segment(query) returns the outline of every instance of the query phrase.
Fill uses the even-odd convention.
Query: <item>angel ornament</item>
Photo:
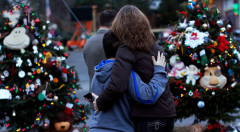
[[[193,86],[194,85],[196,84],[196,80],[198,80],[200,76],[198,74],[198,68],[194,65],[189,65],[189,67],[186,67],[186,70],[185,75],[187,76],[186,83],[187,84],[191,83],[189,82],[191,81]]]

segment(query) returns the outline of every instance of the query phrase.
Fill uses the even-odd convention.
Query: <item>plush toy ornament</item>
[[[50,123],[49,128],[44,132],[72,132],[77,130],[74,130],[73,126],[73,122],[74,114],[72,113],[68,114],[64,112],[60,112],[59,116],[54,118],[50,119]]]
[[[170,77],[181,78],[183,77],[186,70],[185,64],[181,61],[180,62],[180,57],[177,55],[175,55],[171,57],[170,60],[170,65],[173,66],[173,67],[168,75]]]
[[[14,50],[20,50],[25,48],[28,47],[29,43],[30,45],[30,39],[28,35],[26,33],[26,29],[23,27],[17,27],[15,28],[14,28],[10,34],[6,37],[5,38],[3,42],[4,45],[8,48]]]
[[[12,96],[9,90],[4,89],[0,89],[0,100],[5,100],[3,99],[11,100],[12,98]]]
[[[191,81],[193,86],[194,85],[195,85],[197,79],[199,79],[198,70],[198,68],[194,65],[189,65],[189,67],[186,67],[186,70],[185,75],[187,76],[186,83],[187,84],[191,83],[189,82]]]
[[[194,124],[189,126],[190,132],[202,132],[204,128],[204,126],[200,124]]]
[[[223,88],[227,82],[227,78],[223,75],[222,75],[221,71],[221,67],[219,66],[215,66],[217,67],[205,67],[205,71],[204,75],[200,80],[200,84],[203,88],[207,89],[208,88]]]

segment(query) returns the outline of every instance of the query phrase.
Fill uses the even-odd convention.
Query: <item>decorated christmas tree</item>
[[[188,4],[184,10],[179,12],[180,17],[179,22],[175,25],[174,29],[166,41],[166,51],[169,62],[168,66],[169,74],[169,79],[171,90],[174,96],[175,104],[177,112],[177,117],[181,119],[189,117],[193,115],[196,117],[196,122],[203,121],[208,121],[210,125],[214,124],[220,129],[221,125],[216,125],[219,121],[228,122],[233,121],[238,117],[235,113],[240,112],[236,109],[240,107],[240,84],[238,83],[240,78],[240,61],[239,44],[232,39],[232,32],[233,28],[228,20],[222,20],[220,12],[217,8],[208,8],[208,1],[196,1],[188,0]]]
[[[83,128],[86,125],[83,119],[86,119],[85,110],[86,109],[84,105],[80,105],[79,101],[74,92],[81,87],[77,84],[78,80],[78,76],[73,67],[68,66],[65,61],[68,57],[68,54],[64,52],[64,48],[60,41],[53,41],[48,38],[48,24],[43,21],[35,11],[31,8],[29,4],[25,5],[17,1],[12,9],[2,11],[1,15],[0,36],[0,86],[0,127],[6,126],[9,130],[20,131],[28,131],[33,128],[41,126],[48,127],[50,120],[59,117],[59,113],[64,112],[68,114],[74,113],[74,123],[83,123]]]

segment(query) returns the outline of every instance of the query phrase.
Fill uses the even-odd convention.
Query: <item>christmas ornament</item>
[[[189,65],[189,67],[186,67],[186,70],[185,75],[187,76],[186,83],[187,84],[191,83],[189,82],[191,81],[193,86],[194,85],[195,85],[197,79],[199,79],[198,70],[198,68],[194,65]]]
[[[198,56],[196,52],[192,55],[192,60],[197,60],[198,58]]]
[[[21,67],[21,66],[23,62],[23,60],[19,57],[17,57],[16,60],[16,67]]]
[[[56,67],[61,67],[62,58],[61,57],[57,57],[56,62],[56,64],[57,62]]]
[[[171,56],[169,60],[171,66],[173,67],[176,62],[176,61],[180,61],[180,58],[178,54],[174,54],[176,55]]]
[[[30,59],[27,59],[28,65],[30,68],[32,65],[32,63]]]
[[[48,46],[53,42],[51,40],[47,40],[46,45],[47,46]]]
[[[207,59],[206,52],[203,48],[200,52],[201,61],[201,65],[204,66],[207,64],[208,60]]]
[[[196,89],[193,93],[193,98],[200,98],[201,93],[197,90],[199,89]]]
[[[66,81],[67,83],[68,78],[67,77],[67,69],[66,68],[62,68],[62,77],[65,83]]]
[[[240,62],[240,53],[235,49],[234,48],[233,53],[238,59]]]
[[[3,13],[3,17],[8,18],[10,20],[10,24],[8,24],[12,27],[14,27],[18,22],[21,14],[20,10],[16,9],[16,10],[11,11],[13,12],[9,11],[4,11]]]
[[[16,116],[16,113],[14,109],[12,115],[12,116]]]
[[[56,83],[58,83],[58,78],[53,78],[53,82]]]
[[[39,95],[38,93],[38,100],[43,101],[45,98],[46,91],[42,91]]]
[[[74,105],[70,103],[66,103],[66,107],[64,111],[66,114],[70,115],[72,111],[73,106]]]
[[[38,54],[38,50],[37,46],[34,46],[32,47],[33,51],[34,54]]]
[[[14,98],[19,99],[20,99],[20,96],[18,95]]]
[[[235,87],[237,85],[237,81],[234,81],[231,85],[231,87]]]
[[[3,75],[1,75],[1,81],[5,81],[5,76]]]
[[[227,31],[226,30],[226,29],[227,28],[223,27],[219,29],[223,32]]]
[[[197,104],[198,107],[200,108],[204,108],[205,104],[204,101],[199,101]]]
[[[26,35],[26,29],[23,27],[18,27],[14,28],[10,34],[6,37],[4,38],[3,43],[7,48],[14,50],[24,49],[24,48],[28,47],[28,46],[30,43],[30,39],[28,35]]]
[[[194,6],[197,4],[191,0],[188,0],[188,6],[186,6],[190,9],[194,9]]]
[[[210,23],[211,26],[215,26],[216,24],[214,20],[213,19]]]
[[[184,29],[188,26],[187,23],[179,23],[178,29],[179,28],[180,29]]]
[[[195,20],[195,21],[194,25],[198,27],[199,26],[201,25],[201,21],[199,20]]]
[[[46,30],[46,25],[43,25],[42,28],[44,30]]]
[[[34,39],[32,42],[33,45],[36,45],[40,42],[36,39]]]
[[[172,51],[176,50],[176,46],[173,44],[172,43],[169,47],[169,50]]]
[[[188,32],[192,32],[194,29],[191,27],[187,27],[185,31]]]
[[[11,100],[12,99],[12,95],[9,90],[5,89],[0,89],[0,100],[7,99],[7,100]]]
[[[174,65],[172,69],[171,70],[170,74],[168,76],[172,77],[172,76],[176,78],[182,78],[184,74],[184,73],[186,70],[186,68],[183,62],[181,61],[177,61]]]
[[[214,96],[215,94],[214,90],[211,94]]]
[[[217,66],[213,67],[205,67],[204,71],[205,70],[204,76],[200,79],[200,84],[203,88],[207,89],[208,88],[223,88],[227,82],[227,78],[221,73],[221,68],[220,66]]]
[[[18,75],[20,78],[24,78],[26,74],[22,69],[21,71],[19,71]]]
[[[52,56],[52,53],[50,52],[46,52],[45,55],[45,57],[43,61],[42,62],[43,64],[47,64],[47,61],[51,60]]]
[[[27,75],[30,76],[33,74],[30,72],[28,72]]]
[[[188,24],[190,27],[193,27],[195,22],[195,20],[190,20]]]
[[[45,122],[43,125],[43,126],[46,130],[49,126],[49,124]]]
[[[9,77],[9,73],[6,69],[3,73],[3,74],[5,77]]]
[[[223,21],[221,20],[217,20],[217,24],[221,26],[223,25]]]
[[[35,81],[37,86],[41,86],[41,81],[38,77]]]
[[[185,39],[186,37],[185,44],[185,45],[191,47],[191,48],[195,48],[204,43],[204,37],[208,37],[208,33],[204,33],[197,30],[192,31],[194,32],[189,33],[185,33]]]
[[[53,81],[53,77],[50,73],[49,76],[50,81]]]
[[[36,71],[37,74],[40,74],[41,73],[41,69],[38,68]]]
[[[203,29],[207,29],[208,27],[209,26],[205,23],[202,25]]]
[[[58,96],[54,96],[53,99],[53,101],[57,102],[58,100]]]
[[[217,41],[221,43],[219,44],[218,48],[219,50],[223,52],[225,51],[223,50],[228,50],[229,48],[228,44],[230,43],[225,39],[225,36],[218,36]]]
[[[227,29],[230,29],[232,27],[229,23],[227,26]]]
[[[193,92],[190,90],[188,93],[189,96],[193,96]]]
[[[188,132],[203,132],[204,126],[200,124],[193,124],[189,126],[190,131]]]

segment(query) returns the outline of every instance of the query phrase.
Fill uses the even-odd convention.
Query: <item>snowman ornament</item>
[[[30,43],[30,39],[28,35],[26,33],[26,29],[23,27],[17,27],[15,28],[14,28],[10,34],[6,37],[5,38],[3,42],[3,43],[8,49],[15,50],[22,50],[27,47],[28,47],[28,46]]]

